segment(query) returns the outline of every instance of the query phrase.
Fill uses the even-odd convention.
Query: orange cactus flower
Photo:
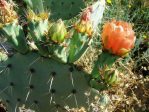
[[[108,22],[104,25],[102,35],[101,34],[102,38],[103,48],[109,51],[113,54],[120,56],[123,56],[127,54],[134,46],[134,44],[136,39],[135,34],[132,28],[132,25],[129,23],[123,21],[119,21],[113,20],[109,22]]]

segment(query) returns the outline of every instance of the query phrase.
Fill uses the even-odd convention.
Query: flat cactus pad
[[[95,95],[97,95],[95,91],[88,85],[88,77],[87,79],[88,74],[78,69],[73,65],[63,64],[56,61],[52,59],[42,57],[35,53],[29,53],[25,55],[24,55],[17,53],[10,57],[5,61],[0,62],[0,97],[6,104],[9,112],[13,112],[18,109],[18,107],[23,105],[24,103],[27,108],[28,108],[32,109],[38,112],[55,112],[58,110],[61,112],[66,112],[66,108],[64,107],[74,108],[85,107],[86,109],[88,108],[90,103],[94,100]]]
[[[62,19],[69,19],[75,16],[81,12],[81,9],[85,8],[85,4],[83,0],[24,0],[30,7],[34,9],[34,11],[41,12],[41,11],[45,11],[47,10],[51,12],[51,16],[53,19],[57,19],[61,18]]]

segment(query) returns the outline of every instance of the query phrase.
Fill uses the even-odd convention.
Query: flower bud
[[[107,84],[111,85],[115,84],[118,80],[118,71],[116,70],[106,70],[104,75],[104,79]]]
[[[81,21],[86,21],[84,22],[90,21],[91,17],[92,7],[88,7],[87,9],[83,11],[81,17]]]
[[[65,26],[62,20],[58,20],[57,22],[52,24],[49,30],[49,35],[51,39],[51,40],[57,43],[62,43],[64,40],[67,34],[67,31]]]

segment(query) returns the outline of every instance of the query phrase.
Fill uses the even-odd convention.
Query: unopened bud
[[[62,43],[64,41],[66,34],[67,36],[67,31],[65,26],[62,20],[58,20],[57,22],[52,24],[49,30],[49,36],[50,36],[52,41],[59,43]]]

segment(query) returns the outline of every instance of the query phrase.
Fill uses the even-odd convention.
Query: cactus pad
[[[34,11],[36,11],[40,12],[44,10],[48,10],[47,9],[51,11],[52,12],[51,17],[54,19],[58,19],[60,18],[65,19],[69,19],[75,16],[80,12],[81,12],[81,9],[85,8],[85,5],[83,0],[44,0],[44,3],[43,0],[24,0],[30,7],[34,9]]]
[[[53,60],[53,59],[46,58],[42,57],[35,53],[29,53],[25,55],[24,55],[17,53],[10,57],[5,61],[2,63],[0,63],[0,97],[6,104],[9,112],[14,112],[15,110],[17,111],[18,107],[23,105],[24,103],[26,107],[27,107],[32,109],[38,112],[55,112],[58,110],[61,112],[66,112],[66,111],[65,107],[74,108],[85,107],[86,109],[88,108],[90,103],[94,100],[94,96],[97,95],[95,91],[93,91],[93,89],[89,87],[87,77],[87,73],[83,72],[79,70],[73,65],[63,64]]]
[[[81,9],[84,8],[85,5],[84,4],[83,0],[50,0],[50,1],[48,0],[44,3],[49,4],[49,6],[51,10],[52,14],[51,16],[54,18],[56,18],[56,19],[61,17],[63,19],[69,19],[75,16],[80,12],[81,12]]]

